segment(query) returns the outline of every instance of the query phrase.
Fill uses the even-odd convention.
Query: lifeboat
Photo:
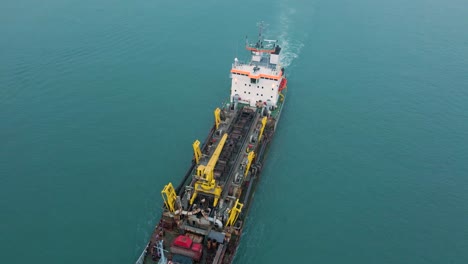
[[[284,77],[281,81],[279,88],[279,91],[282,91],[285,87],[286,89],[287,83],[287,79],[285,78]]]

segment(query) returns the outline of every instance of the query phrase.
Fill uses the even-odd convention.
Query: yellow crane
[[[239,203],[239,199],[237,199],[235,203],[235,204],[232,209],[230,209],[229,213],[229,217],[227,221],[226,226],[233,226],[235,223],[243,207],[243,204]]]
[[[197,167],[197,175],[199,178],[194,186],[194,192],[190,201],[190,204],[193,204],[198,193],[200,192],[208,194],[212,194],[214,197],[214,201],[213,206],[216,206],[222,191],[222,187],[218,185],[214,177],[214,169],[228,136],[226,132],[222,137],[217,146],[210,159],[206,165],[202,165],[202,164]]]
[[[201,141],[197,140],[193,143],[194,156],[197,164],[199,163],[202,156],[202,153],[200,149],[200,142]],[[218,129],[220,124],[221,124],[221,118],[220,116],[221,110],[220,108],[216,108],[214,112],[215,121],[216,129]]]
[[[200,158],[202,157],[202,153],[200,149],[200,142],[201,141],[197,140],[193,143],[194,156],[197,164],[200,162]]]
[[[254,157],[255,157],[255,153],[253,151],[249,152],[247,159],[248,159],[248,160],[246,168],[244,175],[245,176],[247,176],[249,170]]]
[[[261,120],[262,126],[263,127],[261,127],[258,139],[260,141],[262,138],[263,134],[267,121],[267,117],[263,117],[262,122]]]
[[[216,108],[214,112],[215,121],[216,129],[218,129],[221,122],[220,114],[221,112],[220,108]]]
[[[176,211],[175,210],[175,202],[177,198],[177,196],[174,188],[172,184],[173,183],[168,183],[161,192],[162,196],[162,197],[167,208],[172,212]]]

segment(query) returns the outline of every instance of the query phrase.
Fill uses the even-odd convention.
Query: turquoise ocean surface
[[[196,139],[204,139],[213,121],[212,111],[229,95],[229,70],[235,57],[247,58],[242,46],[246,35],[256,37],[256,22],[264,20],[268,25],[265,36],[278,39],[283,46],[283,59],[289,78],[288,98],[247,223],[235,263],[359,263],[468,264],[468,2],[464,0],[416,0],[412,1],[348,0],[163,1],[159,0],[112,1],[108,0],[3,0],[0,4],[0,263],[133,263],[144,247],[159,216],[162,202],[160,191],[168,181],[179,182],[193,158],[191,144]]]

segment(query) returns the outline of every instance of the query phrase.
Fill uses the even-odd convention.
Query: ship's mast
[[[259,31],[258,40],[260,43],[262,40],[262,35],[264,24],[264,22],[262,21],[258,23],[257,26],[259,27]]]

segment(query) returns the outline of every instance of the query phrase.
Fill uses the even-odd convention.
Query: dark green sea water
[[[290,78],[287,102],[247,224],[235,263],[412,263],[466,264],[468,259],[468,3],[464,0],[437,1],[433,0],[396,1],[350,0],[333,1],[317,0],[204,1],[116,0],[5,0],[0,3],[0,263],[132,263],[142,250],[159,215],[161,202],[160,189],[169,181],[178,182],[192,158],[191,142],[205,137],[213,121],[212,112],[229,94],[229,68],[235,56],[243,57],[242,44],[245,35],[256,36],[256,21],[265,20],[268,24],[267,37],[280,39],[284,47],[284,58]]]

